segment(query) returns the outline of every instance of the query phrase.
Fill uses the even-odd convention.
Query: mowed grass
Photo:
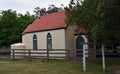
[[[87,71],[85,72],[83,72],[82,68],[82,64],[80,63],[73,62],[69,62],[58,60],[52,60],[49,62],[43,62],[36,60],[38,61],[34,60],[32,61],[18,60],[13,61],[11,60],[0,60],[0,74],[114,74],[112,73],[118,70],[120,70],[120,59],[107,59],[107,68],[106,72],[102,72],[101,59],[97,59],[95,62],[87,63]]]

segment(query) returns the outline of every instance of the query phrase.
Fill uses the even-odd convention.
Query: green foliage
[[[111,0],[106,0],[106,1],[105,5],[106,3],[105,8],[105,22],[106,26],[105,24],[106,29],[110,31],[110,35],[112,35],[115,39],[120,40],[120,0],[113,0],[115,1]]]
[[[120,25],[118,24],[120,24],[119,20],[120,16],[120,13],[117,11],[120,11],[120,9],[117,7],[120,7],[120,1],[118,0],[101,0],[98,5],[96,12],[97,22],[96,20],[97,24],[98,25],[99,25],[98,29],[96,31],[92,31],[92,34],[93,38],[95,37],[99,38],[99,35],[95,34],[94,33],[98,31],[101,31],[100,35],[102,35],[101,38],[96,40],[97,39],[94,39],[98,42],[102,42],[101,43],[106,45],[110,44],[114,44],[115,41],[119,41],[120,39],[120,34],[119,36],[120,29]],[[96,24],[94,27],[91,28],[94,29],[96,28]],[[103,27],[104,29],[104,30],[100,28]]]
[[[18,16],[15,11],[9,10],[5,10],[7,11],[3,11],[2,14],[0,21],[0,29],[1,27],[0,31],[0,35],[1,33],[0,38],[0,47],[5,46],[9,46],[9,45],[14,43],[22,41],[21,40],[21,34],[25,27],[31,23],[33,22],[34,18],[35,17],[23,15],[21,14]]]
[[[70,4],[68,5],[71,7],[67,8],[66,9],[66,13],[67,17],[65,21],[67,24],[72,25],[79,25],[83,27],[89,32],[90,28],[97,23],[94,22],[98,19],[94,19],[96,18],[95,10],[97,9],[95,8],[97,5],[99,0],[84,0],[84,2],[80,2],[80,1],[76,3],[75,0],[71,0]]]
[[[97,42],[101,44],[106,44],[104,45],[112,44],[116,41],[120,41],[120,20],[119,22],[120,18],[120,0],[85,0],[82,2],[81,3],[79,2],[76,3],[76,0],[71,0],[71,1],[68,8],[66,8],[66,13],[67,17],[65,21],[66,21],[67,24],[72,25],[79,25],[85,29],[89,32],[88,35],[91,38]],[[77,5],[78,4],[80,5]]]

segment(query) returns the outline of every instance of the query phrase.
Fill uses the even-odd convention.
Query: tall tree
[[[85,1],[81,0],[71,0],[69,6],[69,8],[66,8],[66,13],[67,17],[65,21],[66,21],[67,24],[72,25],[79,25],[83,27],[89,32],[90,32],[90,29],[95,23],[96,25],[95,21],[96,21],[95,17],[96,19],[95,11],[96,13],[96,8],[95,8],[97,5],[99,0],[83,0]]]
[[[97,22],[96,20],[97,24],[93,27],[92,26],[91,33],[92,31],[92,36],[97,42],[101,42],[102,44],[109,45],[114,43],[114,41],[119,41],[120,39],[120,34],[119,36],[120,28],[120,24],[119,26],[120,22],[119,23],[120,16],[120,12],[119,14],[120,10],[119,8],[120,6],[120,1],[118,0],[100,0],[100,1],[97,8],[96,12]]]
[[[16,16],[19,16],[17,17],[18,25],[20,28],[19,29],[19,33],[23,33],[21,32],[30,24],[34,21],[35,17],[32,15],[24,14],[26,15],[20,14]]]
[[[102,51],[103,67],[103,71],[105,71],[105,61],[104,50],[104,46],[111,45],[111,44],[113,45],[115,41],[120,41],[120,20],[119,22],[120,18],[120,0],[84,0],[80,6],[78,1],[76,6],[74,0],[71,0],[69,7],[70,8],[66,8],[67,13],[66,11],[67,16],[66,23],[75,25],[79,25],[83,27],[88,31],[89,38],[90,36],[93,40],[101,45],[102,45]]]
[[[46,8],[44,8],[36,7],[34,10],[34,11],[36,14],[36,18],[40,18],[42,16],[46,14]]]
[[[25,27],[31,23],[33,22],[34,18],[33,16],[24,15],[20,14],[18,15],[17,16],[16,11],[8,10],[4,11],[2,11],[2,13],[0,21],[0,29],[1,27],[0,31],[0,35],[1,33],[0,38],[0,47],[12,45],[11,44],[18,42],[21,42],[21,34]]]
[[[78,2],[75,2],[75,0],[71,0],[70,5],[69,3],[69,8],[66,8],[66,13],[67,17],[66,19],[66,23],[72,25],[79,25],[83,27],[88,31],[88,35],[94,39],[95,41],[100,43],[101,44],[106,44],[106,45],[110,43],[113,43],[113,40],[115,40],[119,41],[120,39],[120,37],[118,33],[120,32],[120,24],[119,26],[120,22],[119,23],[120,15],[120,8],[119,10],[120,5],[120,1],[118,0],[85,0],[82,2],[81,3],[76,0]]]
[[[62,10],[61,6],[60,8],[55,6],[56,5],[50,5],[48,8],[47,13],[49,14],[60,11],[61,10]]]
[[[16,37],[17,39],[16,33],[17,35],[16,31],[17,27],[16,29],[17,24],[16,26],[17,21],[16,12],[15,11],[7,10],[9,11],[4,11],[2,12],[2,16],[0,22],[1,29],[0,30],[0,35],[1,33],[0,38],[1,39],[3,40],[0,40],[0,45],[4,46],[7,45],[8,45],[13,42],[17,40]],[[13,40],[13,41],[12,42],[12,40]]]

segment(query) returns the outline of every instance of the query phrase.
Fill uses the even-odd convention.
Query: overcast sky
[[[27,11],[28,11],[33,14],[33,11],[35,7],[40,7],[41,8],[45,7],[46,9],[49,5],[53,4],[58,7],[62,6],[60,5],[63,4],[65,5],[63,6],[67,6],[68,5],[70,0],[0,0],[0,10],[6,10],[10,9],[15,10],[19,13],[23,13],[23,14]]]

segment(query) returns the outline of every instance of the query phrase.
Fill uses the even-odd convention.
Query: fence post
[[[67,49],[67,52],[68,60],[70,63],[70,50]]]
[[[49,49],[47,49],[47,62],[49,62]]]
[[[76,57],[77,52],[76,54],[77,49],[75,49],[74,52],[74,60],[77,61],[77,55]]]
[[[15,58],[15,51],[16,50],[12,49],[12,60],[16,59]]]
[[[85,73],[86,69],[86,56],[85,52],[86,48],[86,44],[83,44],[83,70]]]
[[[102,63],[103,71],[104,73],[106,68],[105,65],[105,55],[104,48],[105,48],[103,44],[102,46]]]
[[[28,50],[28,57],[29,55],[28,60],[31,60],[31,50]]]

